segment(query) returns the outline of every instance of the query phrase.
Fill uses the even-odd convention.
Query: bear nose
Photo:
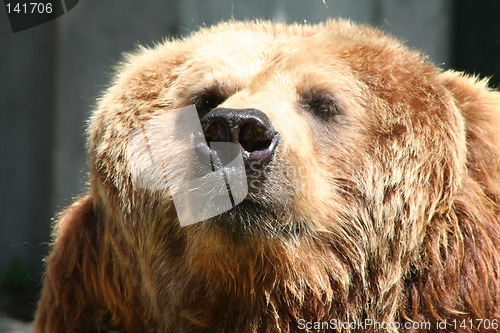
[[[254,109],[215,108],[201,119],[201,123],[205,138],[208,144],[211,142],[231,142],[239,145],[245,164],[257,166],[262,166],[268,163],[271,159],[279,140],[279,134],[275,130],[266,114],[260,110]]]

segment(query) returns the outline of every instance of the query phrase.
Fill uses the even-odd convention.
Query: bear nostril
[[[228,132],[226,127],[224,123],[220,122],[221,121],[214,120],[207,128],[205,132],[205,137],[208,142],[216,141],[223,142],[227,142],[229,141]]]
[[[239,133],[239,142],[245,151],[250,152],[267,149],[270,147],[274,134],[268,129],[264,127],[254,124],[250,123],[242,126]]]

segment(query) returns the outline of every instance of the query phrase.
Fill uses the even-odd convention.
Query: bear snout
[[[202,127],[206,141],[210,145],[211,142],[230,142],[239,145],[244,162],[246,166],[261,167],[270,162],[279,143],[279,133],[275,130],[266,114],[259,110],[253,109],[216,108],[204,116],[201,120]]]

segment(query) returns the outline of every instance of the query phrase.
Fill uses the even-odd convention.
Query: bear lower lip
[[[275,215],[272,211],[258,203],[257,202],[246,199],[232,209],[211,219],[211,224],[212,224],[221,230],[230,234],[235,238],[240,239],[255,232],[263,227],[258,221],[264,221]]]

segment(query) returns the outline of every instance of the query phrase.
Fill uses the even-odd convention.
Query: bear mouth
[[[209,222],[211,227],[214,227],[232,236],[233,240],[242,240],[252,235],[266,233],[268,234],[273,232],[276,228],[275,224],[278,219],[276,212],[277,210],[257,202],[250,199],[245,199],[230,210],[212,218]]]

